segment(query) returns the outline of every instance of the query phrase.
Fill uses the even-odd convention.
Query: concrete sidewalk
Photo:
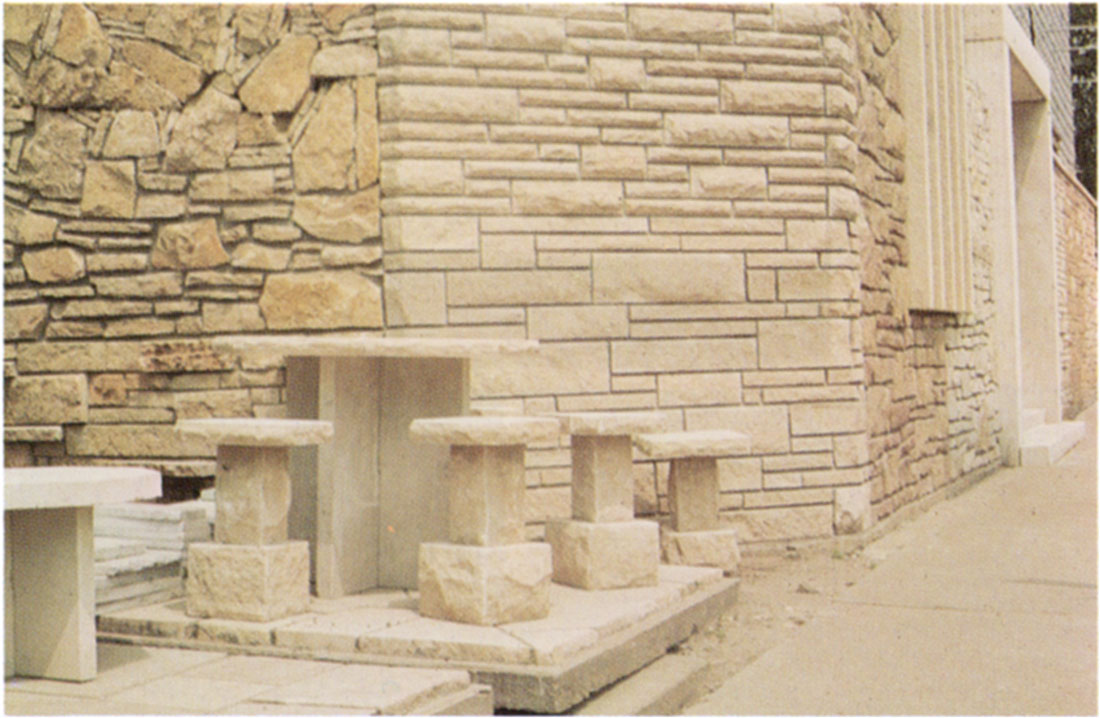
[[[1086,439],[1053,467],[1002,470],[956,498],[943,503],[863,549],[877,563],[874,570],[830,599],[829,610],[800,628],[684,712],[694,714],[1097,714],[1097,492],[1096,407],[1079,418],[1088,422]]]

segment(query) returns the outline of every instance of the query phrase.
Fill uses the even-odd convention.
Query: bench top
[[[332,422],[298,419],[250,418],[215,418],[211,419],[195,419],[178,421],[175,426],[176,433],[184,437],[205,439],[220,445],[253,446],[303,446],[323,443],[331,439],[334,432]]]
[[[554,440],[560,432],[558,420],[544,417],[510,416],[462,416],[460,417],[414,419],[410,426],[410,434],[418,440],[451,445],[513,445]]]
[[[261,336],[231,335],[209,340],[213,349],[241,354],[257,351],[274,352],[285,356],[306,357],[334,356],[357,357],[465,358],[482,355],[532,352],[538,349],[538,340],[497,339],[450,337],[395,337],[363,334],[311,335],[286,334]]]
[[[751,444],[749,436],[737,432],[725,430],[708,430],[645,434],[634,437],[634,444],[651,458],[658,459],[670,459],[720,456],[744,452],[750,449]]]
[[[4,469],[4,497],[6,510],[17,510],[89,506],[101,503],[113,503],[160,497],[161,493],[161,476],[159,470],[137,467],[90,466],[49,466],[45,467],[10,468]]]
[[[550,415],[560,421],[563,432],[575,435],[598,436],[622,436],[645,432],[660,431],[666,420],[666,416],[659,412],[643,411],[610,412],[578,412],[558,413]]]

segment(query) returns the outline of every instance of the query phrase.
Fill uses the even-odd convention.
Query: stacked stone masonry
[[[899,104],[896,10],[889,6],[767,5],[652,6],[647,5],[235,6],[114,5],[26,6],[5,13],[5,366],[7,427],[8,464],[136,463],[154,466],[182,487],[213,476],[213,446],[173,436],[172,422],[186,418],[284,415],[285,377],[280,357],[239,361],[209,348],[213,334],[360,329],[397,335],[538,338],[538,353],[473,361],[472,408],[506,414],[651,409],[663,413],[667,431],[729,429],[749,435],[752,453],[719,458],[720,509],[745,543],[850,533],[947,483],[997,463],[999,420],[993,407],[989,238],[975,235],[975,315],[910,313],[905,273],[904,130]],[[569,438],[533,444],[527,452],[527,535],[539,539],[548,520],[571,517]],[[667,514],[668,463],[637,455],[634,466],[636,514]],[[971,185],[982,172],[981,90],[971,87]],[[983,212],[980,188],[970,199],[971,214]]]

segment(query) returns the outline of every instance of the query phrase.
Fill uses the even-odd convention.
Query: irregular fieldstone
[[[122,110],[115,115],[108,132],[101,155],[106,158],[154,156],[159,150],[159,137],[156,119],[150,111]]]
[[[134,216],[137,191],[134,162],[130,160],[115,160],[99,161],[89,160],[86,167],[84,186],[80,207],[82,214],[86,216],[120,218],[126,219]]]
[[[105,68],[111,58],[111,49],[106,35],[102,30],[95,15],[82,4],[67,4],[62,6],[60,21],[56,38],[49,51],[56,57],[73,65],[88,65],[101,68]]]
[[[27,3],[25,4],[7,4],[4,9],[4,37],[5,51],[10,43],[29,47],[43,21],[50,10],[50,6],[45,4]]]
[[[334,33],[339,31],[346,20],[360,12],[361,6],[352,4],[328,4],[324,5],[313,5],[314,14],[319,18],[326,29],[330,32]]]
[[[5,340],[35,339],[38,335],[41,328],[45,323],[48,315],[48,304],[10,305],[4,307],[4,336]]]
[[[173,129],[166,149],[165,166],[168,171],[185,172],[203,169],[225,169],[229,157],[236,145],[237,119],[241,111],[240,102],[210,87],[187,106]]]
[[[170,92],[182,102],[186,101],[201,89],[204,76],[202,68],[195,64],[182,59],[156,43],[141,41],[128,41],[123,44],[122,54],[129,63]]]
[[[236,29],[236,45],[238,50],[245,55],[252,55],[273,45],[277,39],[285,16],[285,9],[284,5],[251,4],[237,6],[231,24]]]
[[[260,113],[282,113],[294,111],[310,86],[310,64],[317,47],[317,40],[310,35],[285,36],[264,58],[241,87],[238,94],[245,107],[250,111]]]
[[[111,63],[108,75],[94,89],[91,102],[97,106],[118,107],[139,110],[154,110],[168,108],[177,109],[181,103],[177,96],[143,73],[124,61],[116,60]]]
[[[45,111],[38,114],[34,133],[24,147],[20,165],[20,174],[31,188],[48,198],[61,199],[78,199],[81,195],[84,166],[83,153],[86,127],[62,113]]]
[[[312,329],[380,327],[382,323],[381,290],[372,280],[352,271],[321,271],[268,276],[259,304],[269,329]]]
[[[154,6],[145,24],[145,32],[148,37],[176,50],[185,58],[199,64],[208,72],[214,69],[221,29],[225,22],[222,12],[230,12],[232,8],[211,4],[159,4]]]
[[[22,258],[23,264],[29,278],[33,281],[39,283],[69,282],[83,276],[86,272],[83,255],[76,249],[69,247],[55,247],[24,253]]]
[[[333,86],[320,100],[318,109],[311,119],[292,154],[295,189],[301,192],[330,189],[339,190],[347,188],[354,157],[353,153],[355,112],[355,96],[349,83],[342,82]]]
[[[256,243],[244,243],[235,248],[232,257],[231,266],[244,269],[255,269],[273,271],[286,269],[289,264],[291,256],[291,249],[284,249],[272,248]]]
[[[5,207],[5,239],[16,244],[29,245],[46,244],[53,240],[59,222],[52,217],[25,210],[18,210],[12,207]]]
[[[107,83],[107,74],[103,69],[90,66],[74,67],[51,56],[44,56],[31,63],[25,86],[26,97],[33,105],[49,108],[61,108],[94,104],[104,93],[103,89]]]
[[[311,74],[316,77],[348,77],[370,75],[376,72],[378,63],[377,51],[357,43],[348,43],[327,47],[317,52],[311,64]]]
[[[151,265],[155,268],[179,269],[210,268],[227,263],[230,258],[223,246],[218,234],[216,221],[212,218],[161,225],[150,258]]]
[[[85,374],[62,374],[56,375],[14,377],[5,389],[5,423],[9,425],[84,423],[88,420],[87,382]]]
[[[379,160],[376,82],[375,77],[360,77],[356,82],[356,109],[355,154],[357,187],[363,189],[379,180]]]
[[[378,187],[374,186],[356,193],[339,195],[300,195],[295,197],[292,220],[313,237],[343,242],[359,242],[369,237],[378,236],[380,227],[378,200]]]
[[[270,115],[264,115],[242,112],[238,118],[237,142],[238,146],[256,146],[276,144],[284,143],[284,135],[275,126]]]

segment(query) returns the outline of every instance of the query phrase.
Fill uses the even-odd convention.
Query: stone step
[[[705,681],[708,665],[705,661],[695,657],[666,654],[633,674],[610,686],[572,711],[576,715],[673,715],[697,697]]]
[[[442,695],[417,705],[408,711],[407,715],[441,715],[456,716],[479,715],[494,715],[492,688],[487,685],[473,684],[455,692]]]
[[[1084,422],[1071,421],[1037,426],[1030,429],[1022,435],[1020,450],[1020,465],[1025,466],[1049,466],[1054,464],[1076,444],[1085,437],[1086,427]]]
[[[142,541],[108,537],[95,537],[94,541],[95,555],[95,562],[107,561],[139,555],[145,551],[146,547]]]
[[[1042,409],[1023,409],[1021,413],[1020,424],[1021,422],[1021,432],[1025,433],[1031,429],[1045,424],[1045,411]]]

